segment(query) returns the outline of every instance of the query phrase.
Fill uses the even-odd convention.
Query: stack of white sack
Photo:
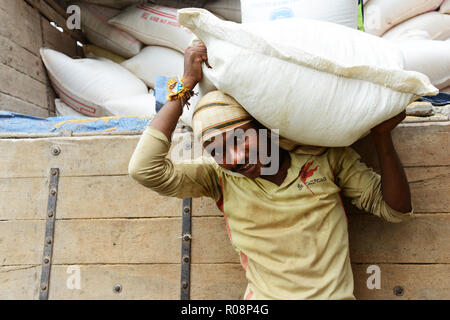
[[[364,8],[364,21],[365,31],[371,34],[393,40],[410,39],[420,39],[445,40],[450,37],[450,16],[445,14],[449,12],[450,6],[450,0],[370,0]]]
[[[365,20],[364,24],[366,32],[377,36],[381,36],[387,32],[390,29],[409,19],[427,12],[436,10],[441,4],[443,0],[371,0],[364,6],[364,14]]]
[[[450,86],[450,41],[422,40],[404,40],[399,43],[399,47],[404,55],[405,67],[404,65],[405,70],[418,71],[428,76],[433,85],[439,89],[443,89]]]
[[[179,51],[183,53],[193,39],[193,35],[190,31],[179,24],[177,20],[177,9],[145,3],[134,5],[129,7],[113,18],[109,20],[109,24],[130,34],[142,42],[147,45],[154,45],[165,46]]]
[[[442,14],[436,11],[432,11],[412,18],[398,25],[391,29],[383,35],[383,38],[396,41],[399,40],[411,38],[418,39],[445,40],[450,39],[450,15],[446,14]]]
[[[309,0],[283,1],[271,0],[273,1],[245,0],[241,0],[242,10],[242,23],[262,22],[287,18],[300,18],[315,19],[340,24],[355,29],[358,27],[358,0],[329,0],[313,1]]]
[[[331,23],[316,20],[284,19],[266,23],[237,24],[220,20],[207,11],[200,9],[181,9],[178,16],[179,22],[190,30],[207,46],[209,59],[212,69],[204,67],[203,73],[218,89],[234,97],[255,118],[270,129],[279,129],[280,135],[303,144],[334,147],[351,145],[374,126],[400,113],[409,104],[424,95],[436,95],[438,91],[424,74],[405,70],[401,51],[388,41],[353,29]]]
[[[108,24],[108,20],[120,13],[120,10],[99,6],[87,3],[75,3],[80,7],[81,11],[82,19],[81,18],[83,32],[91,43],[97,46],[110,51],[122,57],[129,58],[139,53],[142,47],[142,43],[132,36]]]
[[[138,55],[120,64],[141,79],[149,88],[155,88],[155,84],[157,76],[164,76],[171,77],[177,75],[182,75],[184,71],[184,55],[177,51],[166,47],[156,46],[148,46],[141,51]]]
[[[153,95],[149,94],[146,85],[130,72],[118,64],[106,59],[72,59],[61,53],[43,47],[40,52],[43,61],[46,67],[53,87],[60,98],[63,102],[78,112],[87,116],[95,117],[110,116],[152,116],[155,112],[155,99]]]

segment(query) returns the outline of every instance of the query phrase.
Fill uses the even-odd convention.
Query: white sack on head
[[[450,0],[445,0],[442,4],[440,8],[439,12],[443,14],[450,14]]]
[[[147,45],[154,45],[165,46],[179,51],[183,53],[188,46],[193,36],[191,32],[179,24],[177,20],[177,9],[154,5],[147,3],[145,4],[140,4],[129,7],[120,14],[109,21],[110,24],[132,35]]]
[[[146,85],[130,72],[121,66],[107,59],[73,59],[59,52],[46,48],[41,48],[40,53],[43,61],[47,69],[53,87],[62,101],[77,111],[89,116],[97,117],[114,115],[113,113],[105,107],[104,103],[108,101],[144,94],[148,92]]]
[[[427,75],[434,86],[440,89],[450,86],[450,42],[446,41],[424,40],[406,40],[400,42],[399,46],[403,53],[405,64],[405,70],[417,71]]]
[[[394,1],[390,0],[371,0],[364,8],[364,15],[365,19],[364,24],[366,32],[379,36],[383,35],[388,30],[406,20],[410,18],[426,12],[436,10],[442,2],[442,0],[398,0]]]
[[[286,3],[275,0],[270,1],[248,0],[242,0],[242,22],[244,23],[268,21],[286,18],[294,18],[315,19],[340,24],[352,28],[357,29],[358,25],[358,0],[322,0],[318,1],[302,0],[291,1]]]
[[[130,35],[108,24],[108,20],[121,12],[115,9],[84,3],[76,3],[81,9],[81,20],[84,33],[90,42],[96,45],[126,58],[131,57],[139,53],[142,47],[142,43]]]
[[[429,39],[434,40],[445,40],[450,38],[450,15],[444,14],[437,12],[429,12],[410,19],[398,25],[387,32],[383,36],[383,38],[391,40],[397,40],[408,39],[412,37],[416,37],[419,32],[427,34]]]
[[[403,58],[399,49],[388,41],[347,27],[316,20],[289,19],[277,20],[270,23],[237,24],[220,20],[207,11],[200,9],[180,9],[179,22],[192,30],[207,47],[211,69],[204,67],[203,74],[220,90],[234,97],[250,114],[267,127],[280,130],[280,135],[302,144],[321,146],[349,146],[374,126],[400,113],[411,102],[423,95],[435,95],[438,91],[431,84],[425,75],[415,72],[403,70]]]
[[[122,63],[123,68],[124,67],[146,83],[149,87],[154,88],[155,86],[156,77],[161,76],[166,76],[171,77],[178,76],[182,77],[184,70],[184,56],[179,52],[169,48],[157,46],[150,46],[145,48],[136,56]]]

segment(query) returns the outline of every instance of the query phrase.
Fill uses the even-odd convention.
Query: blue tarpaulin
[[[0,111],[0,133],[55,133],[67,131],[71,131],[75,133],[88,132],[113,132],[134,131],[139,132],[143,131],[153,117],[121,117],[117,116],[98,118],[72,116],[41,118],[4,111]]]

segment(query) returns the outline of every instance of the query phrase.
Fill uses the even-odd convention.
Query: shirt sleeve
[[[359,208],[391,222],[397,223],[407,220],[412,217],[413,211],[406,213],[402,213],[391,208],[383,199],[381,188],[381,176],[372,169],[367,167],[367,165],[360,161],[360,155],[350,147],[345,148],[338,148],[337,155],[336,171],[335,174],[337,184],[341,187],[341,191],[344,196],[351,198],[354,205]]]
[[[213,198],[217,201],[220,197],[220,189],[218,181],[218,176],[214,166],[211,162],[201,161],[200,160],[180,163],[175,163],[167,157],[171,144],[165,135],[160,131],[156,129],[148,127],[143,133],[131,158],[128,169],[130,176],[140,184],[149,188],[163,196],[168,196],[180,198],[195,197],[200,197],[204,196]]]

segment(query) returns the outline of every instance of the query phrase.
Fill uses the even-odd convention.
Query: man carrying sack
[[[244,299],[353,299],[353,276],[350,264],[347,221],[340,194],[350,198],[356,206],[391,222],[400,222],[410,218],[413,213],[408,183],[392,142],[391,132],[405,117],[404,112],[374,127],[372,131],[381,167],[381,177],[361,162],[358,154],[349,147],[329,148],[301,146],[269,133],[263,136],[265,128],[254,119],[231,97],[219,91],[212,92],[203,97],[195,108],[193,116],[194,135],[215,161],[195,161],[176,164],[167,158],[172,134],[195,85],[202,79],[202,62],[209,67],[206,46],[198,45],[186,49],[184,81],[176,84],[177,90],[153,120],[143,134],[129,164],[129,173],[136,181],[162,195],[180,198],[206,196],[214,199],[225,217],[229,237],[235,250],[239,253],[248,283]],[[269,153],[269,162],[261,156]]]

